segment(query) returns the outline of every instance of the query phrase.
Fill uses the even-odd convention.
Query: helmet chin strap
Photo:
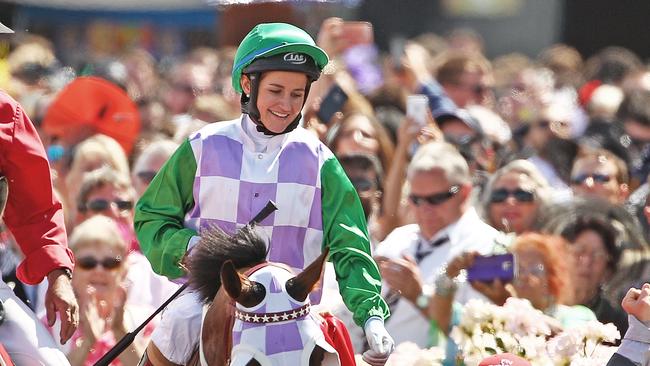
[[[248,96],[244,93],[242,93],[240,101],[242,113],[248,114],[251,119],[256,125],[257,131],[270,136],[274,136],[289,133],[297,127],[302,116],[299,112],[295,119],[281,132],[274,132],[269,130],[264,124],[260,117],[260,113],[257,107],[257,99],[259,88],[260,73],[252,73],[247,75],[251,83],[250,95]],[[309,77],[308,79],[301,108],[304,107],[310,88],[312,81]]]

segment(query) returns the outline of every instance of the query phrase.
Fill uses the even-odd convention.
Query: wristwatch
[[[69,279],[70,280],[72,280],[72,271],[69,269],[65,267],[59,267],[61,268],[56,268],[56,269],[51,271],[50,273],[55,271],[56,270],[61,270],[63,275]],[[48,275],[49,277],[49,272]]]
[[[418,296],[415,301],[415,304],[419,309],[424,310],[429,307],[428,306],[434,291],[433,287],[429,285],[424,285],[422,288],[422,292]]]
[[[448,277],[443,270],[436,278],[434,282],[435,289],[434,291],[437,296],[448,297],[454,294],[457,288],[457,284],[455,280]]]

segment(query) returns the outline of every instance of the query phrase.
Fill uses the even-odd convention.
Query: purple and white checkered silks
[[[267,323],[254,323],[235,319],[232,332],[233,342],[230,366],[246,366],[250,360],[255,359],[263,366],[282,366],[287,365],[308,366],[310,356],[315,347],[319,346],[327,352],[322,365],[333,366],[339,366],[340,362],[336,351],[325,339],[316,316],[309,313],[294,320],[290,320]],[[280,313],[299,309],[309,302],[308,298],[305,302],[299,302],[289,296],[285,289],[286,282],[295,275],[286,269],[276,265],[270,264],[259,269],[249,276],[251,280],[262,284],[266,290],[266,295],[263,301],[254,307],[248,308],[236,303],[236,309],[241,312],[262,317],[269,313]]]
[[[265,152],[255,152],[255,144],[245,132],[242,123],[251,123],[245,114],[241,119],[208,125],[189,138],[197,164],[193,195],[195,205],[185,218],[185,226],[197,230],[215,224],[228,233],[233,233],[248,222],[272,199],[279,208],[257,226],[257,231],[270,241],[269,261],[284,263],[299,272],[320,255],[323,237],[320,170],[325,161],[332,158],[333,154],[308,132],[299,128],[287,134],[270,137]],[[314,303],[320,303],[320,291],[316,291],[309,296]],[[219,204],[213,204],[217,197]]]

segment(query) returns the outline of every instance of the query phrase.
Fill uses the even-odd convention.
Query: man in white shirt
[[[496,230],[482,221],[471,204],[472,182],[467,162],[453,146],[447,143],[437,142],[424,145],[417,151],[407,170],[407,180],[410,187],[409,202],[417,223],[396,228],[378,247],[375,254],[387,292],[387,301],[391,306],[391,317],[385,325],[397,344],[408,341],[413,342],[422,348],[429,345],[429,320],[423,312],[427,307],[433,289],[431,285],[439,272],[450,260],[463,252],[473,250],[486,254],[492,250],[497,234]]]

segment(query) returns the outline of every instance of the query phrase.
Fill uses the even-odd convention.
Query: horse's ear
[[[220,274],[222,285],[230,297],[236,302],[246,307],[252,307],[258,304],[264,299],[266,292],[264,286],[257,282],[251,280],[246,276],[238,273],[232,261],[228,259],[222,266]]]
[[[222,264],[220,273],[221,281],[223,287],[229,296],[234,299],[238,298],[240,296],[242,288],[242,283],[240,274],[236,270],[234,264],[232,260],[228,260]]]
[[[288,280],[285,286],[288,294],[294,299],[300,302],[304,302],[308,295],[314,288],[321,277],[324,263],[328,256],[329,249],[325,248],[321,255],[304,270],[298,275]]]

